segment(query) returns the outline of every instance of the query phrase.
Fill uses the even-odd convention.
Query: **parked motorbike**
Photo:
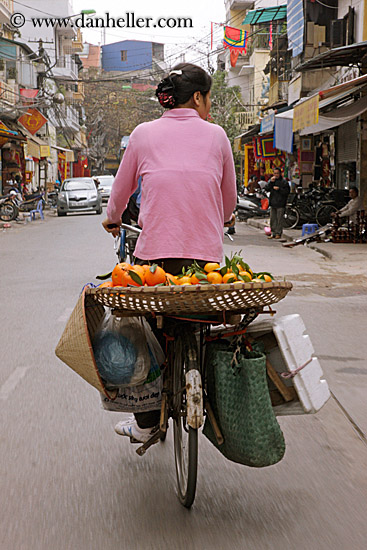
[[[264,191],[260,193],[243,195],[244,196],[238,196],[236,211],[237,216],[240,221],[245,221],[250,218],[256,217],[261,218],[270,217],[269,202],[267,196]]]
[[[13,220],[17,217],[18,211],[18,210],[14,203],[9,193],[8,195],[0,196],[0,219],[5,222],[8,222]]]
[[[47,193],[47,203],[51,208],[55,208],[57,207],[57,203],[59,192],[59,187],[57,186],[55,186],[53,191]]]

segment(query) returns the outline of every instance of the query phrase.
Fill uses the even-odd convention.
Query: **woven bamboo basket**
[[[87,294],[85,288],[78,300],[76,305],[68,321],[55,350],[56,355],[67,365],[85,380],[110,399],[114,399],[117,395],[117,391],[110,391],[106,390],[97,368],[95,361],[91,342],[104,314],[104,307]]]
[[[224,311],[228,311],[240,313],[252,308],[261,308],[279,302],[293,288],[290,282],[249,283],[235,282],[236,283],[224,284],[192,285],[152,287],[119,287],[91,288],[86,290],[86,294],[102,305],[111,308],[128,312],[135,312],[138,316],[148,313],[178,315],[187,314],[213,314]]]

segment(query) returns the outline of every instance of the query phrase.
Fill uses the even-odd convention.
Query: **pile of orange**
[[[163,268],[155,264],[151,265],[132,265],[125,262],[117,264],[112,272],[112,281],[107,281],[101,284],[99,288],[109,287],[146,286],[150,287],[157,286],[180,285],[217,284],[223,284],[235,282],[269,282],[273,281],[272,275],[267,272],[262,272],[254,273],[249,266],[237,253],[231,258],[225,258],[225,266],[221,267],[218,263],[212,262],[207,263],[203,268],[196,261],[186,269],[183,269],[181,274],[176,276],[166,272]]]

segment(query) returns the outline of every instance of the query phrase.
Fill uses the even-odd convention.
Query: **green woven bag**
[[[266,377],[266,359],[264,354],[258,351],[240,353],[236,372],[232,369],[231,364],[234,352],[225,341],[207,343],[206,351],[207,395],[224,439],[223,445],[218,445],[210,420],[206,417],[203,433],[218,449],[229,460],[249,466],[256,467],[265,467],[279,462],[285,454],[285,443],[283,435],[272,408]]]

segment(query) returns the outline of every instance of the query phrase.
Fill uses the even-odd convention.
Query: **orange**
[[[148,285],[149,286],[154,286],[158,284],[164,284],[166,281],[166,274],[162,267],[157,266],[156,265],[153,273],[152,270],[152,265],[145,273],[145,281]]]
[[[212,271],[208,273],[207,278],[208,282],[209,282],[212,284],[221,284],[223,280],[221,274],[215,271]]]
[[[169,285],[176,284],[177,286],[178,282],[177,277],[169,273],[166,273],[166,283]]]
[[[220,269],[220,265],[218,263],[210,262],[204,266],[204,270],[208,273],[213,271],[216,270]]]
[[[193,274],[190,279],[191,279],[191,284],[195,285],[196,284],[200,284],[200,279],[197,278],[195,274]]]
[[[97,287],[100,288],[112,287],[114,286],[112,281],[106,281],[102,283]]]
[[[273,281],[272,277],[268,276],[270,275],[265,274],[261,277],[266,281],[264,282],[271,282]]]
[[[143,285],[145,282],[145,275],[146,271],[144,268],[144,266],[138,265],[133,265],[132,267],[132,271],[136,272],[139,275],[142,282]]]
[[[132,269],[128,270],[130,271],[124,271],[122,278],[122,286],[126,287],[130,285],[133,286],[143,286],[137,282],[131,277],[130,272],[133,271],[140,277],[140,273],[139,273]]]
[[[244,271],[242,269],[239,273],[239,275],[240,275],[246,279],[247,277],[250,281],[252,280],[252,276],[248,271]]]
[[[182,276],[184,277],[177,278],[177,282],[180,286],[181,285],[191,284],[191,277],[187,276]]]
[[[125,262],[116,265],[112,272],[112,280],[113,286],[124,286],[122,283],[123,278],[123,274],[124,274],[126,270],[131,269],[131,265]]]
[[[223,281],[221,281],[225,284],[226,283],[231,283],[237,281],[237,278],[235,274],[231,273],[226,273],[223,277]]]

